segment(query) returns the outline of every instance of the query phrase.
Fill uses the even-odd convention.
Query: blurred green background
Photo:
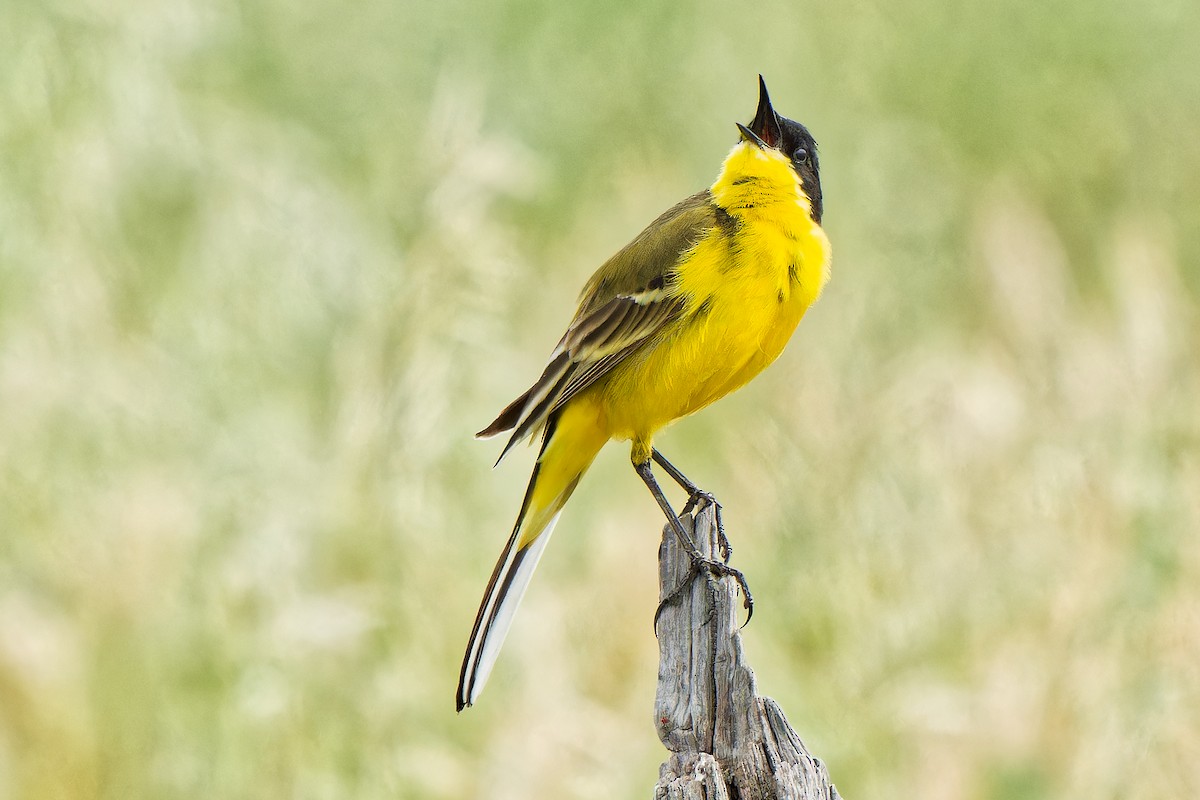
[[[459,662],[477,603],[518,505],[532,457],[524,448],[492,472],[499,445],[470,438],[540,372],[586,276],[661,211],[712,181],[740,122],[752,117],[761,71],[781,112],[807,123],[820,143],[835,277],[782,359],[749,388],[665,433],[662,449],[723,501],[736,552],[760,603],[745,644],[759,678],[849,798],[1152,798],[1200,796],[1200,4],[1187,0],[970,3],[642,3],[137,0],[4,0],[0,11],[0,796],[19,798],[647,798],[665,754],[653,733],[655,562],[660,517],[617,444],[606,449],[568,507],[481,704],[458,717],[452,707]]]

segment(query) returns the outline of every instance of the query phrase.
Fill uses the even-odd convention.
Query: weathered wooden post
[[[740,608],[736,581],[730,577],[716,578],[702,571],[661,614],[657,625],[661,661],[654,714],[659,737],[672,755],[661,767],[655,800],[841,800],[823,763],[809,752],[774,701],[757,695],[754,674],[745,661],[738,623]],[[669,524],[664,530],[660,553],[660,598],[677,586],[688,576],[690,563]],[[710,557],[716,550],[716,509],[708,503],[694,514],[682,518],[700,553]]]

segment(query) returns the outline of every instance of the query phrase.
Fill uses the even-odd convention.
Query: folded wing
[[[494,422],[476,435],[484,439],[510,430],[514,431],[496,463],[517,443],[537,432],[559,408],[605,375],[640,348],[651,345],[662,330],[684,312],[685,298],[671,293],[674,268],[707,231],[719,222],[709,192],[701,192],[673,207],[604,265],[585,288],[578,312],[551,355],[546,368],[534,385],[501,412]]]
[[[646,344],[668,323],[683,311],[683,299],[667,297],[660,289],[645,294],[616,296],[590,313],[577,317],[555,349],[543,374],[529,390],[506,408],[490,426],[476,435],[483,439],[509,430],[513,432],[498,461],[518,442],[538,431],[555,411],[607,373],[640,347]]]

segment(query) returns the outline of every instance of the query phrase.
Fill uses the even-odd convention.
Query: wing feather
[[[719,221],[709,193],[704,192],[689,198],[667,212],[599,269],[585,288],[577,313],[553,352],[541,377],[527,392],[508,406],[493,423],[478,434],[482,438],[510,430],[514,431],[501,453],[500,460],[515,444],[539,430],[558,409],[642,347],[651,346],[662,329],[683,313],[685,299],[671,292],[674,269],[700,238]]]

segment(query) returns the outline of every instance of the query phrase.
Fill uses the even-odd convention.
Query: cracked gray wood
[[[841,800],[823,763],[809,752],[774,701],[757,695],[754,674],[745,660],[739,624],[745,612],[733,577],[716,578],[702,570],[662,612],[657,627],[660,653],[659,675],[654,720],[660,739],[672,755],[661,765],[655,800]],[[690,560],[668,524],[660,548],[660,599],[689,577]],[[700,552],[708,558],[716,551],[715,509],[708,504],[695,514],[682,517]]]

